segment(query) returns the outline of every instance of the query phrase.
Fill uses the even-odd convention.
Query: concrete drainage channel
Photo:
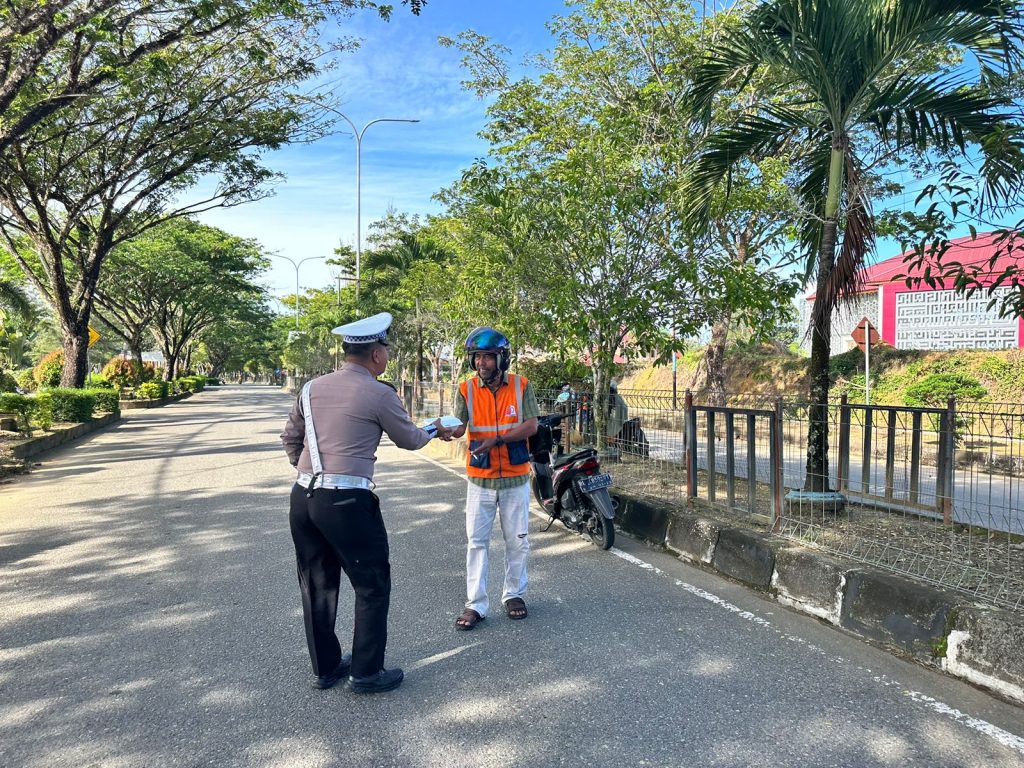
[[[824,553],[747,529],[732,527],[699,514],[668,509],[614,490],[620,500],[615,526],[650,545],[667,550],[688,563],[710,570],[764,593],[781,604],[817,618],[884,649],[989,690],[1014,703],[1024,705],[1024,616],[1011,610],[986,607],[972,602],[969,597],[874,568],[843,562]],[[463,460],[466,448],[464,439],[447,443],[431,442],[424,450],[426,454]]]

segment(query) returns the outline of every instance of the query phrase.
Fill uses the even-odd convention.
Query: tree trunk
[[[725,380],[725,353],[732,314],[731,310],[726,310],[712,326],[711,338],[704,357],[707,380],[707,392],[708,404],[712,406],[725,406],[727,399]],[[733,262],[739,265],[746,264],[749,252],[749,243],[753,237],[752,224],[748,224],[735,239],[734,248],[727,240],[726,232],[722,232],[722,239],[727,249],[733,253]]]
[[[829,463],[828,459],[829,441],[828,404],[830,385],[829,376],[832,314],[837,300],[830,278],[835,262],[835,253],[838,229],[838,215],[843,183],[843,166],[849,138],[840,133],[833,138],[821,242],[819,251],[815,301],[812,309],[811,356],[809,367],[810,397],[806,471],[804,490],[812,492],[829,492]]]
[[[142,341],[140,336],[136,336],[133,341],[129,342],[129,351],[137,367],[137,369],[140,373],[143,371],[142,348]]]
[[[62,347],[64,355],[64,360],[60,386],[70,388],[83,388],[87,371],[88,327],[87,323],[82,322],[78,328],[65,328],[62,340]]]
[[[731,321],[731,312],[726,311],[713,325],[710,341],[706,349],[704,360],[707,377],[707,396],[708,404],[712,406],[724,406],[726,402],[725,371],[725,351],[729,328]]]
[[[815,303],[822,302],[823,306],[817,307],[813,315],[816,319],[811,330],[811,356],[809,365],[810,397],[806,471],[804,491],[824,492],[829,490],[828,483],[829,464],[828,460],[829,442],[828,402],[830,387],[830,370],[831,323],[834,303],[825,293],[834,262],[837,222],[826,219],[819,258]]]

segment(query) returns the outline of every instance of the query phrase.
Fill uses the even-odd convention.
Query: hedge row
[[[13,413],[17,419],[19,431],[31,432],[33,425],[46,430],[55,422],[87,422],[92,420],[96,412],[119,412],[120,408],[116,391],[111,389],[86,389],[54,388],[27,395],[16,393],[0,393],[0,412]]]
[[[109,387],[87,389],[57,388],[44,389],[32,394],[23,394],[11,392],[0,393],[0,413],[14,413],[20,431],[30,433],[34,426],[46,430],[55,422],[72,422],[79,423],[91,421],[97,412],[119,412],[122,392]],[[187,376],[170,382],[152,381],[141,384],[134,390],[134,396],[139,399],[161,399],[173,394],[203,391],[207,380],[200,376]]]

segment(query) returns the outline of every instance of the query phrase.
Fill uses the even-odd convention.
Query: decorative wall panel
[[[900,292],[896,297],[896,347],[904,349],[948,350],[953,349],[994,349],[1017,348],[1019,323],[1015,318],[999,319],[996,309],[986,309],[991,297],[984,292],[967,299],[953,290]],[[994,292],[994,297],[1002,297],[1010,289],[1000,288]]]

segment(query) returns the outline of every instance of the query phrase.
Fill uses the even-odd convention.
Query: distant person
[[[525,377],[509,374],[510,344],[504,335],[490,327],[480,327],[470,333],[464,344],[469,363],[477,375],[460,385],[455,405],[455,415],[464,422],[453,434],[458,438],[468,430],[466,522],[467,547],[466,562],[467,599],[464,610],[455,622],[458,630],[471,630],[488,615],[489,603],[487,584],[489,548],[495,515],[499,518],[505,546],[505,573],[501,599],[507,616],[514,620],[526,619],[527,611],[524,596],[527,588],[528,526],[530,495],[528,438],[536,433],[539,407],[532,387]]]
[[[314,688],[328,689],[344,678],[355,693],[373,693],[397,689],[404,677],[402,669],[384,669],[391,587],[388,537],[377,496],[371,491],[376,451],[384,432],[401,448],[412,450],[422,447],[434,436],[450,441],[452,432],[436,420],[427,431],[414,425],[392,386],[377,380],[386,368],[389,356],[388,332],[393,316],[383,313],[333,329],[342,336],[346,364],[339,370],[305,384],[281,436],[288,458],[299,474],[290,496],[290,526],[296,553],[307,642],[315,677]],[[342,570],[347,575],[355,594],[352,652],[344,655],[334,629]]]

